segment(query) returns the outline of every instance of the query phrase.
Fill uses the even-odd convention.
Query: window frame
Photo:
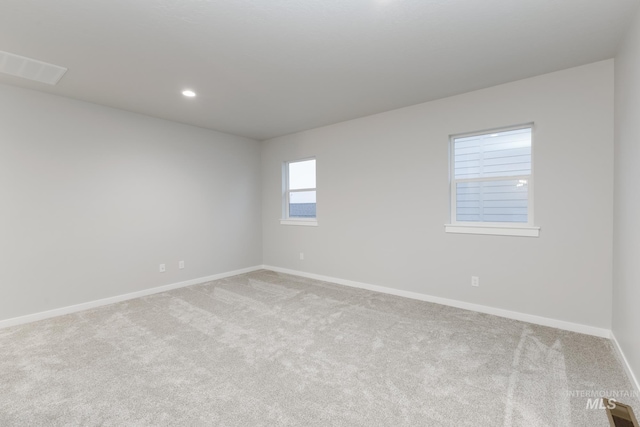
[[[534,154],[535,122],[531,122],[511,126],[507,126],[477,131],[449,135],[449,195],[450,223],[445,224],[445,231],[449,233],[479,234],[538,237],[540,228],[534,225],[534,182],[535,170]],[[531,171],[529,175],[520,175],[478,178],[455,179],[455,140],[462,137],[470,137],[517,130],[531,129]],[[488,182],[493,181],[516,180],[527,179],[528,192],[527,223],[497,222],[474,222],[457,220],[457,184],[467,182]]]
[[[289,217],[290,193],[295,192],[315,191],[316,195],[316,210],[317,208],[317,160],[315,156],[282,162],[282,216],[280,220],[281,225],[318,226],[317,215],[317,210],[315,217],[311,218]],[[314,160],[316,163],[316,186],[313,188],[309,188],[290,190],[289,187],[289,165],[293,163],[298,163],[307,161]]]

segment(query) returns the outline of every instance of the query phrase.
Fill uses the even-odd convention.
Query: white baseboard
[[[614,347],[617,352],[620,359],[633,386],[634,386],[637,393],[640,393],[640,383],[634,373],[628,361],[613,332],[613,330],[611,334],[611,339],[614,345]]]
[[[272,266],[266,265],[262,265],[264,269],[282,273],[295,275],[318,280],[325,281],[347,286],[369,290],[408,298],[484,313],[521,321],[594,336],[606,338],[611,338],[611,330],[580,324],[502,309],[445,298],[437,297],[425,294],[402,290],[332,277]]]
[[[262,269],[262,266],[254,266],[246,268],[180,282],[147,289],[117,296],[87,302],[23,316],[4,320],[0,320],[0,329],[55,317],[115,303],[175,289],[229,277]]]

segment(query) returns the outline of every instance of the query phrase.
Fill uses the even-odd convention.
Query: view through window
[[[531,223],[532,195],[530,189],[532,181],[532,125],[522,127],[451,137],[452,147],[452,223]]]
[[[286,166],[287,181],[286,196],[286,208],[287,218],[316,218],[316,159],[305,160],[288,162]]]

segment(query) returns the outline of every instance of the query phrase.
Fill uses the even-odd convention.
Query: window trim
[[[535,165],[534,158],[535,142],[535,122],[529,122],[510,126],[493,128],[477,131],[449,135],[449,175],[450,223],[445,224],[445,232],[450,233],[478,234],[535,237],[539,237],[540,227],[534,226],[534,187]],[[456,217],[457,201],[456,184],[462,182],[479,182],[479,179],[467,178],[458,180],[454,179],[455,161],[455,138],[468,137],[516,130],[531,129],[531,171],[530,175],[491,177],[483,178],[482,181],[495,181],[509,179],[527,179],[528,193],[528,202],[527,223],[485,222],[479,222],[457,221]]]
[[[459,223],[457,224],[445,224],[445,232],[449,233],[464,234],[476,234],[493,235],[510,236],[533,237],[539,237],[540,227],[530,226],[510,226],[486,225],[468,225]]]
[[[315,156],[309,157],[288,161],[284,161],[282,165],[282,216],[280,220],[281,225],[318,226],[317,215],[313,218],[305,218],[289,217],[289,209],[290,193],[294,192],[315,191],[317,196],[317,169],[316,172],[316,187],[310,188],[290,190],[289,187],[289,164],[303,162],[312,160],[316,161],[316,168],[317,166],[317,160]]]

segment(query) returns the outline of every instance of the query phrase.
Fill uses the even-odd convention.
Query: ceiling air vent
[[[62,67],[36,60],[6,52],[0,50],[0,73],[3,73],[52,85],[56,85],[68,69]]]

